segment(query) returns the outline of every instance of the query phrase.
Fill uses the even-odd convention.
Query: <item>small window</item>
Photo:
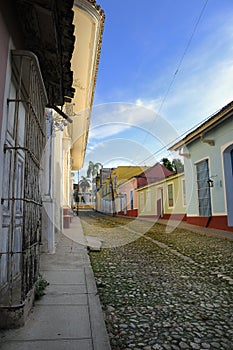
[[[114,189],[116,189],[117,185],[117,178],[118,177],[114,176]]]
[[[169,184],[168,187],[168,205],[169,207],[173,207],[174,203],[174,199],[173,188],[173,184]]]

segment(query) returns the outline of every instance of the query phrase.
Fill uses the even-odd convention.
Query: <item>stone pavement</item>
[[[0,334],[0,349],[9,350],[40,350],[45,348],[49,350],[110,350],[110,345],[104,321],[104,317],[97,292],[96,285],[89,258],[87,251],[87,243],[83,234],[81,223],[78,217],[74,217],[69,229],[64,230],[64,235],[58,235],[57,240],[56,254],[42,254],[41,259],[41,274],[50,284],[46,287],[45,294],[40,300],[36,302],[32,310],[24,327],[14,330],[5,331]]]
[[[108,232],[114,239],[129,234],[139,234],[138,239],[131,240],[130,244],[120,244],[109,249],[103,249],[97,254],[90,254],[105,314],[112,349],[137,350],[233,350],[233,297],[232,242],[230,238],[231,233],[207,228],[191,227],[185,223],[181,226],[188,228],[183,231],[177,229],[169,236],[169,227],[156,226],[152,228],[145,220],[135,220],[134,225],[122,218],[105,217],[100,215],[86,215],[83,219],[85,232],[105,238],[103,230],[110,228]],[[206,237],[207,234],[220,235],[223,239],[217,239],[213,237]],[[152,229],[146,236],[139,233],[145,232],[145,228]],[[187,231],[191,229],[199,232],[204,235],[194,234]],[[112,229],[115,220],[115,230]]]
[[[172,227],[177,227],[190,230],[190,231],[198,233],[221,238],[225,238],[231,240],[233,240],[233,232],[222,230],[211,228],[194,225],[188,224],[188,223],[184,221],[178,222],[179,221],[169,220],[160,219],[159,218],[158,223],[166,225],[170,225]]]

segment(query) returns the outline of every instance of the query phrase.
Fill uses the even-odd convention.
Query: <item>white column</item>
[[[62,139],[63,149],[63,160],[64,158],[62,169],[63,167],[63,191],[64,195],[63,200],[63,207],[71,207],[70,196],[70,179],[71,175],[70,156],[71,140],[69,136],[66,134],[67,135],[63,135],[63,141]],[[63,132],[67,132],[66,130]]]
[[[43,245],[42,247],[42,251],[51,253],[55,253],[55,227],[54,196],[54,144],[53,129],[52,114],[48,110],[47,115],[48,118],[46,124],[46,145],[44,151],[43,168],[44,166],[43,177],[43,199],[42,222],[42,241]]]

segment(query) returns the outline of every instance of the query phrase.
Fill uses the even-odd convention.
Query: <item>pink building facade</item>
[[[119,186],[119,195],[117,199],[117,209],[118,215],[124,215],[133,217],[137,217],[138,215],[138,207],[137,194],[136,190],[138,185],[138,181],[137,177],[134,177],[129,180],[123,183],[123,184]]]
[[[136,190],[166,178],[174,174],[173,172],[169,170],[160,163],[156,163],[155,165],[138,175],[131,178],[120,185],[118,193],[119,193],[117,200],[117,211],[118,215],[124,215],[132,217],[138,217],[138,194]]]

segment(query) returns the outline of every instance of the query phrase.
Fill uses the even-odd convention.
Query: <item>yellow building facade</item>
[[[120,210],[120,199],[122,195],[119,191],[119,186],[126,181],[131,178],[145,171],[149,167],[131,166],[118,166],[117,168],[109,169],[109,173],[103,178],[101,180],[98,184],[97,188],[96,201],[96,210],[104,213],[111,214],[117,214]]]
[[[95,1],[85,0],[76,0],[73,7],[74,17],[73,21],[75,40],[74,50],[71,62],[71,68],[73,72],[73,86],[75,90],[72,100],[65,104],[64,111],[69,118],[63,130],[56,132],[54,144],[55,153],[54,160],[54,173],[55,185],[54,197],[55,201],[54,214],[54,220],[56,229],[61,232],[64,228],[68,228],[72,218],[73,190],[73,172],[81,169],[83,165],[87,143],[95,89],[101,50],[105,16],[103,11]]]
[[[139,209],[138,214],[141,217],[162,218],[168,220],[185,220],[186,216],[186,193],[185,184],[184,173],[180,173],[168,177],[162,180],[138,189],[137,188],[138,200],[138,205]]]

